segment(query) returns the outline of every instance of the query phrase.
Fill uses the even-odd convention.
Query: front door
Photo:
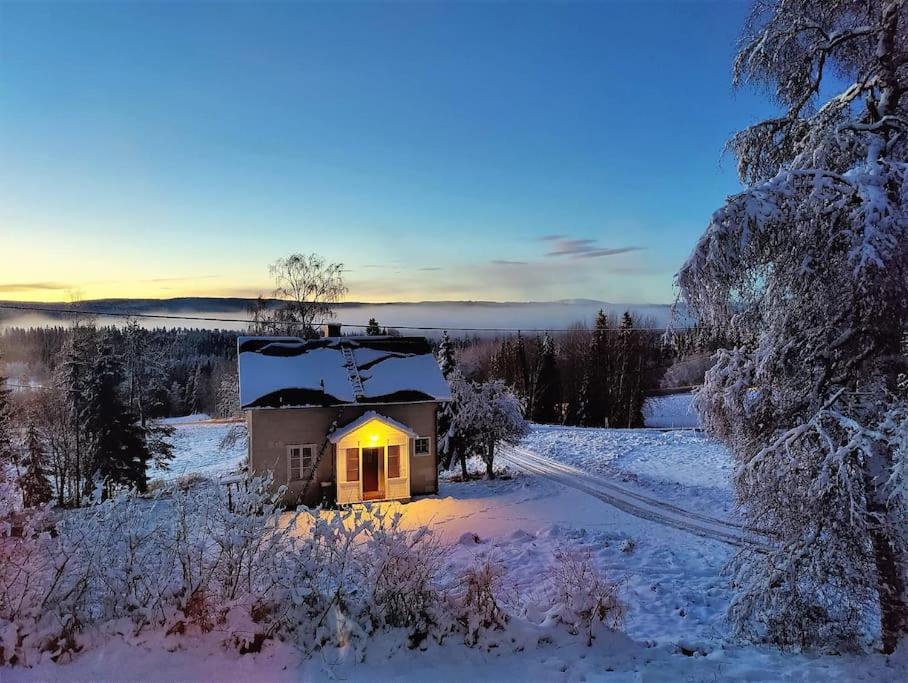
[[[365,498],[369,494],[377,494],[380,490],[380,471],[383,460],[383,448],[380,447],[376,448],[362,448],[362,476],[363,494]]]

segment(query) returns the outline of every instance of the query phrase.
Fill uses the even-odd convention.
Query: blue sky
[[[253,295],[268,289],[267,263],[291,251],[314,251],[346,265],[351,299],[404,301],[450,299],[543,300],[582,297],[634,303],[671,301],[673,276],[725,195],[738,191],[733,159],[720,157],[728,135],[771,111],[764,98],[749,92],[732,93],[730,75],[734,45],[748,6],[738,2],[644,2],[571,4],[301,3],[0,3],[0,231],[0,298],[60,300],[73,288],[85,296]]]

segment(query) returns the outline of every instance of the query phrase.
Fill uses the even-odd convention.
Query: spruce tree
[[[553,341],[547,333],[542,342],[542,346],[537,365],[537,370],[534,385],[534,397],[532,413],[532,421],[540,423],[557,423],[561,421],[560,390],[560,381]]]
[[[13,443],[13,436],[11,390],[6,386],[7,382],[6,377],[0,373],[0,481],[4,476],[6,467],[14,462],[15,458],[15,451]],[[2,356],[0,356],[0,361],[2,361]]]
[[[617,427],[638,427],[643,425],[643,409],[644,401],[642,379],[644,349],[639,332],[635,330],[635,320],[627,310],[623,315],[617,338],[617,371],[615,399],[613,403],[610,418],[610,425]]]
[[[590,377],[588,413],[587,418],[589,426],[604,426],[611,411],[611,400],[613,375],[612,366],[611,342],[608,321],[604,312],[601,308],[596,317],[590,350],[589,371]]]
[[[437,353],[437,359],[443,375],[448,381],[451,388],[451,400],[442,404],[437,413],[437,433],[439,437],[437,444],[437,449],[439,456],[439,466],[450,468],[456,458],[458,449],[456,439],[448,433],[457,410],[456,396],[453,385],[457,373],[456,362],[451,341],[446,331],[444,331]]]
[[[437,357],[440,368],[444,376],[448,378],[456,367],[456,362],[454,350],[454,346],[449,337],[447,331],[444,331],[437,352]]]
[[[115,353],[109,336],[105,336],[99,345],[96,360],[92,368],[92,384],[85,413],[87,431],[91,439],[90,479],[99,479],[105,483],[106,490],[109,496],[115,486],[125,486],[144,491],[147,485],[146,467],[151,456],[145,438],[145,432],[118,391],[122,367]]]
[[[25,443],[25,471],[20,477],[19,482],[25,507],[34,507],[45,504],[52,499],[53,493],[44,468],[45,453],[34,423],[30,422],[27,428]]]
[[[365,334],[369,336],[378,336],[382,334],[382,330],[374,317],[369,319],[367,327],[365,329]]]

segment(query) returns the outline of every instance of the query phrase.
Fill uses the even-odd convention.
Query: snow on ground
[[[207,415],[192,415],[186,417],[169,419],[164,421],[174,427],[174,433],[171,439],[174,449],[174,457],[168,470],[149,470],[149,479],[171,480],[189,474],[196,473],[207,476],[222,474],[236,469],[246,457],[246,446],[243,440],[229,448],[222,448],[220,442],[236,422],[214,421],[210,420]]]
[[[700,426],[698,417],[691,405],[693,395],[689,393],[647,398],[644,407],[644,423],[646,427],[659,428],[695,428]]]
[[[890,659],[879,655],[826,657],[783,653],[773,648],[746,646],[730,640],[724,616],[731,594],[723,568],[734,549],[726,544],[631,515],[589,495],[543,477],[515,472],[509,480],[455,482],[443,476],[437,496],[421,497],[408,504],[386,503],[380,507],[401,513],[403,526],[413,528],[426,523],[448,548],[446,575],[487,556],[506,566],[508,586],[519,595],[530,622],[541,623],[542,592],[557,550],[586,549],[609,578],[618,582],[628,610],[622,633],[602,632],[590,648],[583,639],[565,634],[540,639],[530,623],[514,621],[514,644],[489,651],[468,647],[451,638],[442,646],[429,641],[425,650],[406,650],[394,634],[378,634],[370,641],[365,661],[357,662],[342,653],[320,653],[306,660],[288,643],[271,643],[259,654],[241,656],[221,648],[215,638],[182,640],[152,634],[105,639],[67,664],[44,663],[32,669],[0,669],[0,681],[7,682],[55,679],[178,680],[431,680],[560,681],[591,680],[626,681],[908,681],[908,647]],[[620,431],[535,426],[525,443],[536,452],[661,495],[686,508],[730,506],[729,457],[721,446],[694,432]],[[230,425],[202,422],[176,425],[177,473],[223,471],[241,459],[243,448],[220,454],[217,444]]]
[[[520,594],[522,603],[532,605],[550,571],[554,551],[563,548],[587,549],[611,579],[619,581],[628,612],[622,633],[602,632],[590,648],[583,639],[562,632],[540,640],[532,626],[514,621],[514,644],[489,651],[466,647],[454,637],[441,645],[428,641],[425,650],[407,650],[394,634],[380,633],[370,642],[364,662],[356,662],[342,652],[322,652],[305,661],[289,643],[269,643],[261,654],[241,656],[218,647],[216,632],[205,639],[164,638],[155,633],[106,639],[65,665],[46,662],[32,669],[0,669],[3,682],[56,679],[177,680],[339,680],[357,681],[420,680],[568,681],[585,680],[630,681],[897,681],[908,677],[908,650],[888,659],[879,655],[827,657],[786,654],[768,647],[748,647],[728,641],[722,616],[731,596],[721,570],[731,551],[727,546],[626,514],[591,497],[534,476],[517,474],[511,480],[442,483],[440,493],[405,505],[390,502],[382,507],[401,511],[406,527],[429,523],[449,548],[448,573],[481,557],[495,557],[507,567],[510,586]],[[539,624],[542,615],[531,607],[527,619]]]
[[[602,476],[616,477],[623,482],[657,493],[665,499],[685,507],[719,516],[733,516],[733,493],[730,480],[733,468],[731,456],[722,444],[697,431],[626,430],[533,425],[531,433],[523,442],[524,446],[541,455]]]

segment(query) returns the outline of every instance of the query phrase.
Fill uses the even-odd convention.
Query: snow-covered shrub
[[[428,527],[424,526],[411,531],[400,527],[401,514],[397,512],[390,516],[377,509],[374,514],[374,523],[367,528],[362,560],[369,597],[366,607],[373,627],[385,626],[407,628],[411,647],[420,644],[434,629],[444,629],[443,621],[442,598],[437,579],[444,560],[444,548],[435,541]]]
[[[505,579],[507,571],[501,562],[486,558],[478,563],[465,567],[458,577],[452,598],[458,621],[465,631],[464,642],[469,646],[480,644],[488,631],[500,631],[505,629],[510,618],[500,604],[506,591]]]
[[[595,564],[589,550],[560,550],[555,552],[555,562],[549,585],[553,604],[546,614],[546,622],[556,621],[565,624],[572,634],[586,634],[587,645],[591,645],[598,625],[603,624],[610,629],[616,629],[621,625],[626,610],[618,596],[618,585],[608,580]]]

